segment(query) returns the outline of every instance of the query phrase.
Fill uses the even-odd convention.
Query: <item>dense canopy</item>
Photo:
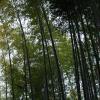
[[[99,13],[100,7],[100,0],[0,0],[0,100],[99,100],[100,98],[100,11]]]

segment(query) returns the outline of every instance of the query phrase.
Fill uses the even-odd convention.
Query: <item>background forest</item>
[[[98,1],[94,4],[98,4],[98,6],[94,7],[92,5],[94,0],[88,0],[86,3],[85,0],[75,2],[75,0],[58,0],[60,1],[54,0],[0,0],[0,100],[99,100],[100,96],[100,37],[100,19],[98,9],[100,9]],[[92,13],[96,11],[98,13],[97,15],[94,13]]]

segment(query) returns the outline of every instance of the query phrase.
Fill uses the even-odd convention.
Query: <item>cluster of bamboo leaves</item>
[[[46,12],[46,5],[44,1],[34,0],[1,0],[0,3],[0,68],[2,71],[3,82],[2,87],[0,100],[65,100],[65,99],[69,94],[69,98],[77,99],[76,90],[75,88],[74,77],[72,52],[71,41],[70,37],[66,34],[62,35],[61,30],[56,28],[52,23],[52,20],[49,20],[49,14],[48,9]]]

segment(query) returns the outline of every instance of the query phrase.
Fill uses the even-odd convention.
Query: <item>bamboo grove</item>
[[[100,98],[100,11],[99,13],[100,7],[100,0],[0,0],[0,100],[99,100]]]

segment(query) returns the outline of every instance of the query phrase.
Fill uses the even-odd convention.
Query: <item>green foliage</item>
[[[0,31],[0,51],[2,51],[0,60],[0,64],[4,73],[5,85],[7,80],[7,89],[11,90],[10,91],[10,95],[7,97],[10,98],[12,97],[12,83],[11,74],[13,75],[13,83],[14,91],[13,91],[15,95],[15,100],[19,100],[19,98],[23,97],[24,100],[25,98],[25,73],[24,69],[26,66],[27,82],[27,87],[28,91],[27,95],[28,95],[30,99],[31,95],[30,90],[29,84],[30,86],[29,79],[29,74],[26,62],[27,58],[25,61],[25,66],[24,63],[24,52],[25,48],[23,45],[22,32],[20,28],[19,21],[17,24],[16,9],[11,5],[13,5],[11,2],[7,4],[8,5],[3,5],[3,3],[5,4],[6,3],[2,0],[0,3],[2,2],[4,11],[2,11],[3,16],[1,16],[0,22],[1,20]],[[41,37],[40,30],[37,17],[37,10],[40,14],[42,19],[41,20],[43,21],[44,33],[48,46],[47,46],[49,53],[51,63],[53,79],[54,83],[54,87],[57,92],[58,92],[58,79],[56,67],[55,60],[53,52],[49,34],[48,29],[46,25],[45,21],[42,15],[41,8],[40,6],[42,1],[40,3],[40,0],[28,0],[26,4],[21,6],[18,5],[19,9],[21,9],[18,13],[19,13],[22,23],[22,27],[25,33],[26,42],[30,64],[32,76],[32,82],[34,89],[34,95],[36,99],[37,100],[43,100],[41,99],[45,97],[45,75],[43,54],[43,50]],[[54,28],[53,33],[53,37],[55,44],[57,52],[57,54],[60,64],[61,69],[63,69],[63,73],[67,73],[73,68],[72,51],[70,38],[67,36],[62,36],[59,30],[57,29],[56,31]],[[52,90],[51,77],[50,66],[48,62],[48,56],[46,53],[46,58],[47,74],[49,89],[50,98],[52,98]],[[11,61],[12,67],[12,72],[11,72],[11,68],[9,58],[8,60],[9,51],[8,46],[9,44],[10,50]],[[26,27],[28,26],[23,24],[24,22],[22,21],[24,18],[29,19],[25,21],[28,21],[29,27]],[[25,31],[25,29],[27,30],[32,30],[30,31]],[[53,27],[52,23],[51,26]],[[7,14],[6,16],[4,15]],[[25,5],[25,9],[24,7]],[[8,44],[7,43],[8,40]]]

